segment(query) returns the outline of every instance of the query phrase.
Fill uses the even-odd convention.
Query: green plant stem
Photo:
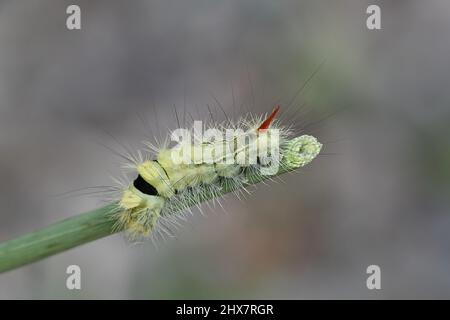
[[[12,240],[6,242],[0,245],[0,273],[41,259],[59,252],[67,250],[74,247],[106,236],[111,234],[113,222],[108,215],[112,206],[107,206],[66,219],[42,229]]]
[[[114,205],[111,204],[104,207],[63,220],[40,230],[36,231],[15,239],[0,244],[0,273],[28,264],[58,253],[97,239],[105,237],[121,230],[113,229],[114,222],[111,218],[110,213]],[[265,179],[259,175],[249,177],[248,186],[253,185]],[[200,199],[199,203],[207,201],[211,199],[214,195],[206,195]],[[276,174],[279,175],[292,170],[292,169],[283,168]],[[234,191],[231,187],[223,190],[222,195]]]

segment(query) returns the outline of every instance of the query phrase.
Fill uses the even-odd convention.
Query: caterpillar
[[[320,152],[322,145],[316,138],[310,135],[293,136],[293,132],[290,127],[284,126],[275,118],[281,107],[277,106],[266,118],[248,115],[241,118],[234,123],[227,121],[209,126],[203,135],[199,133],[194,124],[192,140],[192,130],[172,132],[171,139],[179,144],[170,148],[167,142],[158,147],[149,142],[144,142],[145,149],[138,152],[138,157],[134,157],[127,166],[133,172],[135,179],[128,183],[122,183],[120,197],[114,211],[115,227],[126,231],[131,239],[150,237],[156,231],[169,233],[170,225],[178,225],[177,218],[183,218],[183,212],[190,211],[190,207],[203,195],[212,194],[212,200],[219,198],[224,189],[231,190],[239,197],[250,177],[260,179],[275,174],[280,170],[288,171],[304,166],[312,161]]]

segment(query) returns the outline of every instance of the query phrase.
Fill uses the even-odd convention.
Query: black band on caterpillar
[[[147,195],[158,195],[156,188],[149,183],[143,179],[141,175],[137,175],[139,176],[134,180],[133,185],[136,189],[143,193]]]

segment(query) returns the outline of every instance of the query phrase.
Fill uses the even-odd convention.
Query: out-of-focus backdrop
[[[53,195],[79,188],[111,184],[110,177],[120,171],[119,161],[102,143],[120,149],[112,136],[135,149],[147,131],[139,117],[148,119],[154,135],[163,135],[176,126],[174,107],[187,110],[196,120],[205,118],[208,103],[221,119],[213,95],[233,117],[233,94],[240,113],[250,110],[256,114],[269,112],[276,102],[286,105],[303,82],[323,63],[320,69],[297,98],[293,108],[306,104],[297,123],[325,143],[324,154],[301,172],[284,177],[284,183],[260,186],[245,202],[229,197],[223,203],[227,210],[203,208],[208,217],[196,216],[177,233],[177,238],[160,244],[157,249],[150,243],[131,245],[120,235],[111,236],[0,276],[0,298],[342,298],[450,298],[450,93],[450,2],[443,0],[421,1],[346,1],[304,0],[282,1],[255,0],[249,1],[162,0],[102,1],[10,0],[0,1],[0,242],[103,205],[100,200],[90,197],[57,197]],[[66,290],[66,266],[77,263],[82,270],[82,290]],[[66,7],[72,3],[81,6],[82,30],[69,31],[66,27]],[[373,264],[380,265],[382,290],[366,289],[366,267]],[[366,29],[366,9],[370,3],[381,7],[381,30]]]

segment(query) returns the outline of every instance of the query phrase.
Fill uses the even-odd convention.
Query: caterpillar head
[[[308,135],[303,135],[288,141],[286,144],[285,150],[283,154],[283,161],[285,165],[289,168],[293,169],[301,167],[311,162],[321,151],[322,145],[315,137]]]
[[[283,162],[286,167],[290,169],[295,169],[304,166],[312,161],[321,151],[322,145],[315,137],[308,135],[303,135],[293,139],[281,141],[283,152]],[[259,143],[264,145],[267,139],[267,132],[276,115],[280,111],[280,107],[278,104],[273,111],[262,123],[257,129],[257,134],[259,137]]]

